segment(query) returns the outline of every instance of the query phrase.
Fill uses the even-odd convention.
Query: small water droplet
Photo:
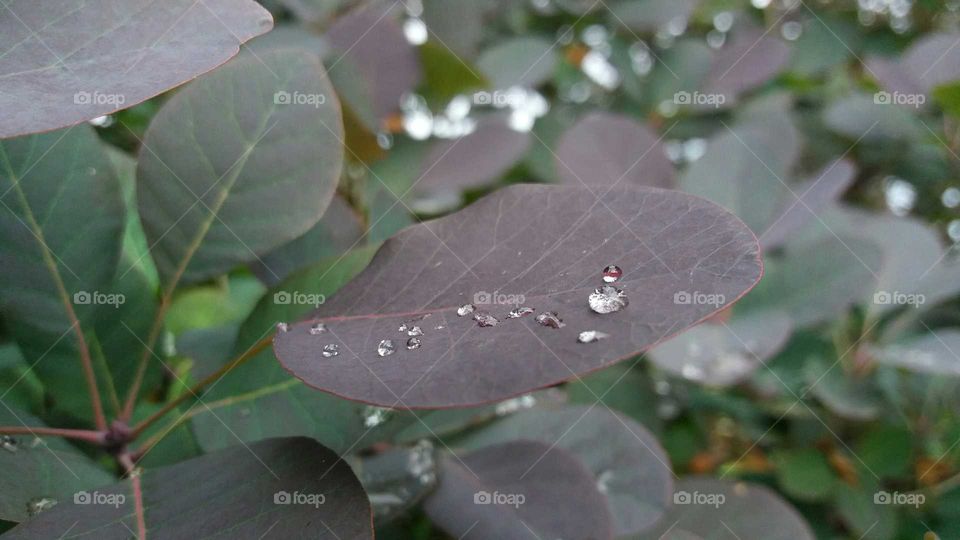
[[[384,357],[393,354],[395,351],[395,346],[392,340],[386,339],[380,342],[378,346],[377,352],[379,356]]]
[[[8,435],[2,435],[0,438],[0,447],[10,452],[16,452],[18,447],[16,439]]]
[[[553,328],[561,328],[565,326],[561,319],[556,312],[543,312],[535,318],[536,322],[543,326]]]
[[[413,326],[407,330],[407,335],[410,336],[421,336],[424,334],[423,333],[422,329],[418,326]]]
[[[281,322],[277,323],[276,328],[279,332],[287,332],[289,329],[288,323]]]
[[[408,327],[406,323],[402,323],[398,328],[398,332],[402,332],[401,333],[408,331]]]
[[[617,281],[621,278],[623,273],[620,267],[613,265],[609,265],[604,269],[602,274],[602,278],[605,283],[612,283]]]
[[[462,317],[474,312],[476,307],[472,304],[464,304],[457,309],[457,316]]]
[[[493,327],[498,325],[500,321],[495,317],[486,313],[480,312],[474,313],[473,319],[477,322],[480,327]]]
[[[698,380],[703,377],[703,373],[702,369],[695,365],[691,364],[687,364],[682,367],[681,373],[684,378],[691,380]]]
[[[327,332],[327,329],[325,324],[321,322],[318,322],[311,326],[309,333],[312,335],[318,335]]]
[[[322,355],[327,358],[337,356],[339,353],[339,346],[336,344],[328,344],[323,347],[322,351]]]
[[[391,411],[388,409],[372,406],[367,406],[364,410],[363,415],[364,426],[368,428],[374,428],[384,423],[389,417]]]
[[[416,337],[410,337],[407,341],[406,346],[408,350],[414,350],[420,348],[421,344],[420,338]]]
[[[44,511],[56,506],[58,501],[55,499],[47,497],[37,497],[28,501],[27,508],[28,515],[35,516]]]
[[[435,327],[436,330],[441,330],[445,328],[445,325],[441,324]]]
[[[592,343],[609,337],[609,334],[593,330],[589,331],[585,331],[581,332],[578,336],[578,343]]]
[[[609,470],[605,470],[597,476],[597,489],[602,493],[607,494],[609,490],[609,486],[610,482],[614,479],[614,475],[613,471]]]
[[[533,308],[522,306],[514,309],[509,312],[507,318],[513,319],[518,318],[534,313],[535,310]]]
[[[607,314],[620,311],[628,305],[629,301],[626,295],[621,289],[608,285],[605,285],[598,288],[588,296],[588,303],[590,307],[594,312],[602,314]]]

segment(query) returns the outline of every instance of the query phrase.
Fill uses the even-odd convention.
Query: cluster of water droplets
[[[0,435],[0,448],[9,452],[13,453],[17,451],[18,447],[17,440],[12,437],[8,435]]]

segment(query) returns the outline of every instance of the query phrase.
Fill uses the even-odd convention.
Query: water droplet
[[[528,307],[524,306],[522,307],[518,307],[512,310],[508,313],[507,318],[511,319],[518,318],[534,313],[535,309]]]
[[[374,428],[384,423],[389,417],[392,410],[373,406],[366,406],[363,413],[364,417],[364,426],[368,428]]]
[[[464,304],[457,309],[457,316],[462,317],[474,312],[476,307],[472,304]]]
[[[17,452],[17,441],[12,437],[8,435],[0,435],[0,447],[10,452]]]
[[[322,355],[327,358],[333,357],[339,355],[339,346],[336,344],[328,344],[323,347],[322,351]]]
[[[46,510],[47,510],[57,505],[58,500],[47,497],[37,497],[28,501],[27,508],[28,515],[35,516]]]
[[[602,493],[607,494],[609,490],[609,486],[610,482],[614,479],[614,474],[612,470],[605,470],[597,476],[597,489]]]
[[[474,313],[473,319],[477,322],[480,327],[493,327],[499,324],[499,320],[493,316],[486,313],[480,312]]]
[[[620,267],[614,265],[610,265],[603,269],[602,278],[605,283],[612,283],[617,281],[621,278],[623,273]]]
[[[578,336],[578,343],[592,343],[609,337],[609,334],[597,331],[592,330],[581,332]]]
[[[536,397],[530,394],[528,394],[518,397],[509,399],[496,404],[495,411],[498,416],[504,416],[522,410],[534,407],[537,403]]]
[[[553,328],[561,328],[565,326],[561,319],[556,312],[543,312],[535,318],[536,322],[543,326]]]
[[[424,334],[423,333],[422,329],[418,326],[413,326],[407,330],[407,335],[410,336],[421,336]]]
[[[278,332],[287,332],[289,329],[288,323],[281,322],[277,323],[276,328]]]
[[[435,327],[436,330],[441,330],[445,328],[445,325],[441,324]]]
[[[321,322],[318,322],[311,326],[309,333],[312,335],[318,335],[327,332],[327,329],[325,324]]]
[[[402,323],[398,328],[398,332],[406,332],[408,329],[408,327],[406,323]]]
[[[412,337],[407,340],[406,346],[408,350],[414,350],[420,348],[421,344],[420,338],[416,337]]]
[[[377,351],[379,356],[384,357],[393,354],[395,351],[395,346],[392,340],[388,339],[384,339],[379,343]]]
[[[682,367],[681,373],[684,378],[691,380],[700,380],[703,376],[703,372],[701,368],[695,365],[691,364],[687,364]]]
[[[628,305],[629,301],[627,297],[622,290],[609,285],[605,285],[598,288],[589,296],[588,301],[590,308],[597,313],[603,314],[607,314],[619,311]]]

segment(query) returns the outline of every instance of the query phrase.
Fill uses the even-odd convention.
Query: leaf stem
[[[131,457],[128,453],[124,452],[118,456],[118,461],[123,467],[131,480],[135,505],[135,511],[137,522],[138,533],[137,538],[140,540],[146,540],[145,512],[143,503],[142,488],[140,475]]]
[[[173,400],[168,402],[160,409],[144,420],[132,427],[131,438],[135,439],[147,428],[172,410],[191,398],[199,398],[199,394],[205,387],[219,379],[231,370],[252,358],[272,344],[274,336],[271,334],[256,343],[234,359],[203,379]]]
[[[0,434],[5,435],[22,435],[45,436],[54,436],[86,441],[93,444],[104,445],[106,438],[106,433],[102,431],[84,430],[66,429],[42,427],[0,427]]]
[[[153,353],[153,348],[162,328],[166,313],[171,303],[172,286],[169,291],[163,294],[145,343],[143,352],[140,358],[134,379],[129,388],[122,410],[119,415],[118,419],[125,422],[130,420],[149,363],[150,357]]]

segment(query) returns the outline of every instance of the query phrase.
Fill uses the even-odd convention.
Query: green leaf
[[[301,50],[285,50],[245,56],[198,80],[171,98],[155,117],[146,135],[138,167],[138,201],[141,217],[164,287],[171,288],[182,282],[196,282],[224,272],[241,263],[250,261],[308,231],[321,217],[332,197],[341,171],[343,134],[339,103],[316,55]]]
[[[882,425],[873,428],[860,440],[857,446],[857,455],[867,468],[875,474],[882,477],[894,477],[909,474],[913,455],[913,444],[915,436],[910,430],[900,427]]]
[[[788,494],[801,500],[814,501],[823,500],[829,497],[833,490],[837,480],[825,457],[818,451],[811,449],[788,449],[774,452],[770,457],[776,468],[777,479],[782,489]]]

